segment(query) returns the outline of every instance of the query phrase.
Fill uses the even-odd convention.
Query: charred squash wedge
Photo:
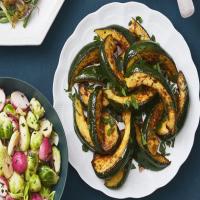
[[[85,68],[75,77],[74,82],[75,83],[89,82],[96,83],[105,83],[106,81],[106,75],[104,74],[102,69],[100,65],[99,64],[97,65],[90,66],[86,68]]]
[[[96,148],[96,152],[103,154],[111,154],[118,146],[120,138],[118,128],[116,122],[110,115],[106,114],[104,114],[103,118],[108,117],[111,121],[111,117],[113,123],[111,128],[109,122],[108,124],[102,123],[103,97],[103,92],[101,88],[97,87],[91,94],[89,99],[88,106],[88,119],[90,135],[93,142]],[[108,134],[109,129],[112,130]]]
[[[81,100],[84,105],[84,106],[88,106],[88,103],[90,95],[91,94],[93,90],[86,86],[87,85],[81,84],[79,86],[79,92]],[[102,102],[104,107],[107,107],[109,105],[109,101],[103,96],[103,102]]]
[[[178,114],[177,116],[178,120],[177,125],[179,130],[180,130],[184,123],[186,116],[188,108],[189,100],[189,93],[188,89],[187,82],[183,73],[180,71],[178,75],[177,83],[178,89],[178,100],[177,104],[178,108]]]
[[[158,150],[158,149],[160,142],[160,141],[157,135],[156,134],[156,130],[158,125],[162,118],[164,114],[164,106],[162,102],[159,102],[159,103],[155,105],[148,115],[146,117],[142,131],[143,137],[146,142],[147,150],[151,153],[149,154],[156,155]]]
[[[117,41],[117,43],[120,47],[122,49],[122,53],[127,50],[130,46],[132,44],[136,41],[136,39],[131,32],[127,29],[121,26],[117,25],[112,25],[110,26],[98,29],[95,30],[95,32],[100,38],[104,40],[108,35],[112,35],[113,39]]]
[[[150,88],[145,88],[142,90],[134,90],[136,91],[132,92],[132,95],[126,96],[118,96],[115,92],[110,89],[103,90],[106,97],[108,100],[109,101],[120,106],[126,106],[127,102],[130,102],[132,99],[133,96],[134,98],[140,107],[152,99],[156,93],[155,90],[154,90]]]
[[[106,179],[104,185],[108,188],[113,189],[117,189],[123,185],[126,180],[127,177],[131,168],[132,163],[132,159],[130,159],[126,165],[115,174],[115,175],[108,179]]]
[[[138,40],[150,40],[150,37],[148,33],[147,32],[140,23],[138,23],[136,19],[132,18],[129,26],[129,30],[137,39]]]
[[[75,78],[80,72],[82,70],[86,67],[93,64],[98,64],[100,60],[99,55],[99,49],[100,43],[99,41],[95,41],[95,42],[90,43],[86,45],[86,46],[81,49],[74,59],[71,65],[68,76],[68,90],[70,91],[74,83],[74,80]]]
[[[131,158],[133,153],[133,149],[132,144],[130,139],[131,119],[131,113],[129,112],[124,112],[123,115],[123,117],[125,125],[125,131],[121,142],[119,146],[113,155],[105,155],[95,154],[93,159],[92,161],[92,165],[95,172],[98,177],[106,179],[111,177],[116,174],[119,170],[123,168]]]
[[[176,132],[176,107],[172,92],[171,91],[169,87],[164,78],[160,75],[155,72],[157,71],[148,68],[142,67],[138,68],[137,68],[135,72],[129,77],[125,79],[127,86],[129,89],[133,89],[142,86],[142,85],[150,87],[156,91],[157,91],[161,98],[164,104],[167,114],[167,118],[163,119],[161,124],[157,131],[157,133],[160,137],[165,138],[170,138],[174,136]]]
[[[92,141],[90,136],[89,129],[86,118],[84,114],[84,112],[83,107],[79,98],[78,95],[76,95],[73,103],[74,121],[74,128],[77,135],[81,142],[87,146],[90,150],[94,151],[95,149],[93,141]]]
[[[109,113],[105,112],[102,115],[102,121],[101,125],[103,133],[103,137],[102,148],[105,152],[114,152],[119,145],[119,144],[121,140],[120,133],[119,135],[119,130],[117,124],[115,120]]]
[[[177,76],[178,74],[176,66],[173,60],[168,54],[168,53],[164,51],[164,50],[159,44],[152,41],[139,41],[135,43],[126,51],[126,53],[124,59],[124,71],[126,71],[129,67],[137,64],[138,62],[142,60],[150,64],[155,64],[159,63],[161,67],[162,70],[167,74],[169,79],[172,81],[176,82]]]
[[[158,171],[163,169],[170,165],[171,162],[165,157],[159,153],[157,153],[154,155],[150,154],[145,148],[143,145],[141,136],[142,136],[141,130],[140,129],[138,125],[134,123],[135,132],[136,136],[136,150],[134,154],[134,157],[137,162],[143,167],[147,169],[153,170],[154,171]]]
[[[100,48],[101,62],[102,67],[104,68],[105,72],[108,76],[111,81],[112,82],[113,82],[116,87],[121,88],[121,85],[124,85],[124,76],[122,72],[118,70],[117,63],[116,65],[116,60],[114,55],[116,50],[117,50],[117,46],[112,36],[113,35],[108,35],[105,39]]]

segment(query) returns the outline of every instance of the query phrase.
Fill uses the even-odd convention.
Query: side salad
[[[59,138],[58,134],[53,129],[53,125],[49,120],[45,118],[45,111],[43,107],[37,99],[33,97],[30,102],[23,92],[17,91],[12,92],[10,96],[6,96],[4,90],[0,88],[0,199],[7,200],[23,199],[26,200],[44,200],[42,199],[54,200],[55,192],[51,188],[58,183],[61,163],[61,156],[58,148]]]
[[[4,24],[5,23],[9,23],[12,25],[13,29],[19,21],[23,21],[23,26],[24,28],[27,27],[29,21],[33,11],[37,6],[38,0],[0,0],[0,23]]]

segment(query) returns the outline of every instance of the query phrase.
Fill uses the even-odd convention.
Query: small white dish
[[[174,178],[182,164],[184,163],[188,156],[193,145],[195,134],[199,121],[200,112],[199,89],[199,80],[197,71],[192,59],[190,51],[187,44],[181,34],[177,31],[169,20],[169,19],[159,12],[151,9],[143,4],[134,2],[130,2],[128,3],[113,3],[105,5],[97,11],[85,17],[79,24],[72,35],[66,42],[62,50],[58,66],[55,74],[53,88],[54,106],[58,113],[63,124],[68,142],[69,156],[69,161],[74,168],[76,169],[80,176],[87,184],[96,189],[101,191],[111,197],[120,198],[126,198],[130,197],[135,198],[140,198],[149,195],[157,189],[164,186]],[[118,190],[110,190],[105,187],[102,180],[97,177],[92,169],[91,162],[93,155],[91,152],[86,153],[82,151],[82,146],[74,131],[73,124],[73,113],[71,100],[67,96],[64,90],[67,86],[68,73],[72,60],[80,49],[86,44],[93,40],[94,32],[93,32],[95,28],[104,27],[113,24],[118,24],[127,27],[131,17],[135,17],[140,15],[143,19],[143,25],[150,34],[154,34],[156,39],[167,52],[171,55],[175,62],[178,69],[183,71],[188,82],[190,97],[190,103],[187,118],[183,127],[176,139],[175,146],[171,151],[171,155],[169,158],[172,162],[170,166],[163,170],[158,172],[154,172],[149,170],[144,170],[141,174],[138,170],[131,170],[127,180],[122,188]]]
[[[15,46],[36,45],[40,45],[43,41],[55,18],[65,0],[51,0],[50,4],[48,0],[40,0],[38,3],[38,9],[36,8],[31,16],[30,21],[27,27],[23,28],[22,24],[19,22],[16,26],[15,28],[12,28],[10,24],[0,24],[0,46]]]

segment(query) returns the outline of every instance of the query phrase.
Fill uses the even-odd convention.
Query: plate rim
[[[56,90],[57,88],[58,82],[56,82],[56,78],[59,73],[59,71],[62,67],[62,62],[64,58],[64,52],[69,42],[73,39],[81,25],[91,17],[94,15],[96,15],[104,9],[105,9],[112,6],[118,5],[125,6],[128,4],[143,6],[146,9],[150,9],[152,13],[153,12],[160,14],[168,23],[172,28],[174,32],[176,32],[179,36],[184,44],[186,48],[188,55],[193,63],[195,68],[194,69],[197,76],[196,78],[199,80],[199,77],[197,69],[192,58],[191,52],[188,45],[186,41],[182,35],[175,27],[171,21],[169,20],[167,16],[160,12],[156,10],[151,8],[145,4],[133,1],[129,2],[114,2],[106,4],[102,6],[98,9],[95,11],[90,13],[83,18],[78,24],[72,34],[68,38],[65,43],[63,47],[60,55],[58,64],[54,75],[53,86],[53,105],[56,110],[60,109],[57,107],[59,103],[56,99],[56,94],[57,94]],[[199,120],[194,128],[195,130],[194,136],[192,139],[192,143],[189,149],[188,154],[186,154],[181,165],[176,168],[176,170],[170,180],[166,181],[165,182],[165,183],[151,191],[151,192],[142,196],[142,195],[137,197],[128,195],[118,196],[112,195],[112,196],[107,193],[107,192],[100,190],[93,185],[88,183],[83,177],[77,167],[73,165],[74,164],[70,162],[70,158],[69,161],[72,166],[77,172],[83,181],[92,188],[101,192],[108,196],[113,197],[120,199],[129,198],[139,198],[147,196],[153,193],[160,188],[164,187],[166,185],[173,180],[176,175],[182,166],[188,158],[189,155],[194,144],[195,135],[199,124]],[[200,116],[200,109],[198,109],[198,113],[197,114],[199,118]],[[198,103],[200,108],[200,104],[199,95],[197,105]],[[198,83],[197,87],[199,92],[199,82]]]

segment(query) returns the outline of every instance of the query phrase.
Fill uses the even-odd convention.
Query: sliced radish
[[[19,152],[15,152],[15,154],[13,156],[12,160],[12,164],[14,171],[20,174],[22,174],[26,171],[27,167],[27,157],[24,152],[23,152],[17,151]]]
[[[23,111],[27,110],[29,106],[29,102],[27,98],[24,93],[20,92],[21,91],[16,91],[12,93],[11,96],[11,103],[15,108],[19,108],[23,110]]]
[[[9,195],[7,195],[5,200],[15,200]]]
[[[6,177],[0,176],[0,197],[6,197],[8,194],[8,183],[6,179],[4,178]]]
[[[43,199],[39,193],[32,193],[31,196],[31,200],[43,200]]]
[[[0,89],[0,111],[2,111],[4,106],[6,102],[6,96],[3,89]]]
[[[39,155],[39,159],[43,161],[47,162],[51,159],[52,153],[52,146],[50,142],[49,138],[45,137],[45,139],[44,137],[41,146],[40,144]]]
[[[19,130],[19,122],[17,118],[13,116],[8,114],[9,118],[12,123],[13,129],[13,131]]]

